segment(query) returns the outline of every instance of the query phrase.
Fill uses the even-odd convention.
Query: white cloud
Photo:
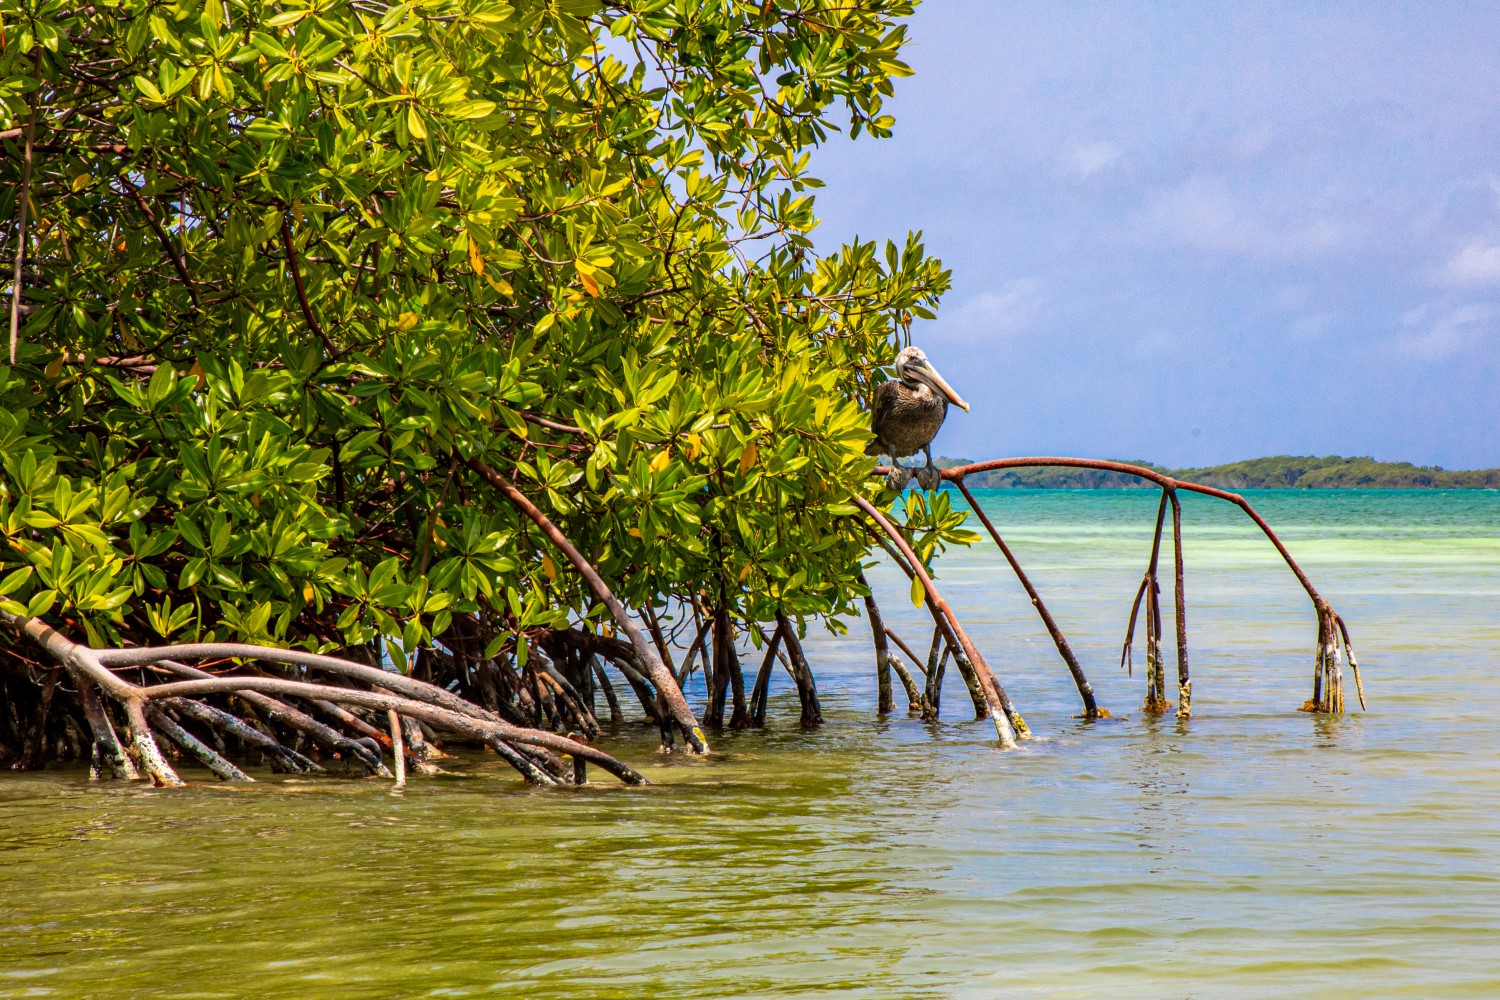
[[[1442,284],[1460,287],[1479,287],[1500,284],[1500,246],[1488,245],[1481,242],[1475,242],[1468,245],[1448,261],[1438,273],[1438,279]]]
[[[1013,280],[996,289],[984,290],[939,313],[937,332],[944,340],[955,343],[980,343],[1019,333],[1031,327],[1046,304],[1045,287],[1040,279],[1027,277]]]
[[[1398,338],[1397,347],[1401,353],[1416,359],[1430,361],[1444,360],[1473,347],[1490,331],[1490,321],[1496,317],[1498,310],[1488,305],[1471,303],[1454,306],[1427,303],[1404,314],[1401,322],[1410,331]]]
[[[1081,179],[1087,179],[1114,166],[1122,158],[1122,151],[1112,143],[1105,141],[1100,141],[1085,145],[1072,147],[1058,157],[1064,171]]]
[[[1184,245],[1198,250],[1280,260],[1321,257],[1346,241],[1346,231],[1341,224],[1310,209],[1262,197],[1258,200],[1236,191],[1217,176],[1198,174],[1174,188],[1154,194],[1139,219],[1139,229],[1149,238]]]

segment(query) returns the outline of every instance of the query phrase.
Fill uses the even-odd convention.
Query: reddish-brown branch
[[[199,298],[195,284],[192,279],[184,257],[177,248],[140,191],[127,179],[122,175],[117,178],[124,189],[141,210],[177,273],[188,294],[194,310],[198,310]]]
[[[516,413],[524,420],[535,425],[560,432],[582,437],[588,437],[588,432],[579,427],[552,420],[530,411],[522,410],[517,410]]]
[[[960,624],[905,538],[885,516],[870,502],[855,493],[850,499],[865,512],[899,549],[920,581],[940,627],[945,633],[950,645],[964,653],[976,674],[998,736],[1003,746],[1014,747],[1017,735],[1024,739],[1030,734],[1023,720],[1015,711],[987,663]]]
[[[961,479],[955,483],[1007,560],[1051,636],[1058,651],[1064,660],[1074,680],[1084,706],[1084,718],[1090,720],[1109,716],[1109,712],[1098,707],[1093,689],[1066,639],[1018,561],[991,522],[986,513]]]
[[[960,672],[970,696],[976,720],[986,718],[990,713],[990,697],[967,656],[960,652],[957,661]],[[936,625],[932,653],[934,658],[945,640],[950,651],[954,648],[954,637],[943,615],[931,601],[924,599],[923,603]],[[906,556],[892,546],[875,526],[866,525],[866,529],[910,581],[917,582],[917,577]],[[932,684],[931,674],[936,664],[916,657],[903,643],[902,649],[908,653],[916,667],[924,675],[924,689]],[[918,702],[923,718],[937,718],[937,706],[925,690]],[[1008,714],[1012,711],[1002,692],[1002,697]]]
[[[1179,714],[1185,716],[1191,713],[1191,688],[1186,649],[1185,599],[1181,547],[1180,505],[1176,493],[1186,491],[1213,497],[1235,504],[1255,523],[1275,548],[1312,601],[1319,621],[1319,663],[1323,655],[1323,636],[1337,625],[1342,633],[1343,625],[1331,606],[1321,595],[1271,527],[1242,496],[1212,487],[1174,478],[1144,467],[1116,461],[1048,456],[1030,456],[985,461],[942,470],[942,478],[954,483],[968,496],[963,480],[971,474],[1015,468],[1034,467],[1082,468],[1119,473],[1158,484],[1172,505],[1174,525],[1176,626],[1178,642]],[[1147,597],[1148,614],[1159,612],[1145,580],[1136,597],[1136,609],[1143,594]],[[1157,541],[1153,548],[1153,562],[1147,578],[1154,578],[1156,551],[1159,546],[1161,517],[1159,512]],[[891,470],[882,466],[873,469],[871,474],[884,476]],[[1313,703],[1323,704],[1315,689]],[[1343,647],[1348,650],[1347,635]],[[1133,634],[1134,607],[1131,622]]]
[[[1147,589],[1155,584],[1162,530],[1167,502],[1167,494],[1163,489],[1158,509],[1150,559],[1132,606],[1122,649],[1121,666],[1129,668],[1130,664],[1129,658],[1138,614],[1143,596],[1147,596]]]
[[[339,352],[314,315],[306,294],[295,251],[293,237],[288,219],[284,215],[281,221],[281,230],[287,262],[290,270],[301,311],[308,326],[323,343],[329,354],[330,359],[337,357]]]
[[[617,625],[626,635],[634,652],[693,750],[699,753],[708,753],[708,744],[676,681],[641,630],[630,618],[624,606],[615,596],[594,567],[546,516],[513,483],[481,461],[471,459],[468,464],[497,489],[529,519],[538,526],[554,545],[566,556],[596,595],[609,609]]]
[[[1185,596],[1180,504],[1175,489],[1167,491],[1172,510],[1174,553],[1174,613],[1177,650],[1179,689],[1178,716],[1184,718],[1191,716],[1191,686],[1188,663]]]
[[[1239,506],[1258,526],[1277,550],[1318,609],[1328,606],[1311,582],[1270,526],[1242,496],[1215,488],[1167,476],[1144,467],[1113,461],[1050,456],[997,459],[941,470],[941,478],[957,483],[968,475],[1004,469],[1031,467],[1053,467],[1082,468],[1121,473],[1152,482],[1166,489],[1184,490],[1225,500]],[[872,473],[883,476],[890,471],[888,467],[876,467]]]
[[[864,573],[862,569],[857,576],[859,584],[868,591],[864,599],[867,614],[872,632],[873,641],[877,662],[876,666],[878,699],[877,712],[882,715],[892,712],[894,708],[891,683],[890,654],[882,616]]]

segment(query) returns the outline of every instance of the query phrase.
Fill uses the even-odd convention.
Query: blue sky
[[[950,455],[1077,454],[1198,465],[1278,453],[1363,455],[1456,467],[1500,466],[1500,4],[1008,3],[931,0],[912,19],[907,59],[917,76],[898,82],[894,140],[833,141],[816,155],[821,246],[924,229],[928,248],[955,272],[938,320],[917,327],[916,339],[974,408],[952,412],[934,450]]]

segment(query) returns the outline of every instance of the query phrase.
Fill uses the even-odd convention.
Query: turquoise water
[[[812,735],[797,730],[795,700],[778,677],[768,731],[721,735],[709,760],[656,756],[651,730],[631,722],[605,742],[657,782],[648,789],[527,790],[491,758],[472,757],[396,796],[381,781],[264,779],[252,787],[202,783],[176,792],[88,782],[74,769],[0,778],[0,997],[1143,997],[1483,997],[1500,995],[1500,681],[1500,492],[1248,492],[1349,625],[1364,669],[1370,712],[1317,718],[1294,711],[1310,693],[1314,617],[1295,581],[1242,515],[1210,499],[1185,498],[1188,617],[1196,714],[1190,721],[1142,716],[1143,681],[1117,668],[1124,619],[1148,551],[1156,499],[1149,491],[993,491],[980,495],[1071,640],[1113,720],[1083,724],[1068,674],[997,552],[988,544],[945,556],[938,581],[1039,738],[1010,754],[995,749],[992,727],[966,719],[964,690],[951,678],[942,722],[876,718],[868,630],[855,620],[848,638],[817,634],[809,644],[830,724]],[[871,573],[885,612],[914,646],[929,636],[893,571]]]

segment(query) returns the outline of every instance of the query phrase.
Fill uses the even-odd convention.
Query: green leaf
[[[31,577],[33,570],[31,566],[24,566],[0,578],[0,595],[11,595],[17,592]]]
[[[160,407],[170,394],[175,385],[175,377],[170,365],[166,364],[160,364],[150,379],[147,394],[147,402],[149,407],[154,410]]]
[[[163,95],[156,85],[143,76],[136,76],[133,81],[137,90],[150,101],[156,103],[164,103]]]
[[[34,594],[29,601],[26,608],[26,614],[30,617],[38,617],[47,613],[52,607],[57,597],[57,591],[53,589],[47,589]]]

